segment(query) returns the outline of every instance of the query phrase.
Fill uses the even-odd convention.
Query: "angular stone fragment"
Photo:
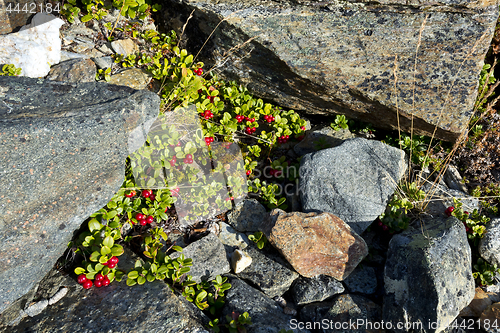
[[[405,154],[402,150],[392,147],[378,141],[357,138],[351,140],[347,140],[338,147],[323,150],[313,154],[307,154],[301,159],[300,174],[300,193],[302,205],[304,212],[329,212],[337,216],[345,222],[355,231],[360,234],[381,214],[385,211],[388,202],[406,169]]]
[[[322,275],[311,278],[307,278],[301,277],[300,279],[296,280],[291,290],[293,299],[297,305],[302,305],[310,303],[323,301],[337,294],[344,292],[344,288],[342,283],[329,276]]]
[[[223,77],[237,79],[257,95],[285,107],[315,113],[341,113],[351,118],[358,118],[378,126],[397,128],[399,124],[407,133],[412,126],[416,132],[432,135],[437,125],[435,136],[454,141],[467,125],[476,96],[478,77],[495,28],[498,15],[498,5],[496,1],[462,0],[423,2],[419,0],[402,1],[388,0],[373,2],[363,0],[342,2],[301,0],[274,1],[252,0],[243,2],[231,0],[167,0],[164,7],[166,17],[176,17],[168,22],[173,27],[175,22],[185,22],[190,13],[195,9],[194,15],[184,33],[190,50],[200,50],[204,42],[209,41],[203,50],[211,65],[216,64]]]
[[[251,265],[252,261],[252,257],[250,257],[246,252],[236,249],[233,253],[231,259],[231,265],[233,270],[236,274],[240,273],[244,270],[249,266]]]
[[[53,15],[42,13],[38,13],[32,19],[30,24],[22,27],[19,32],[0,36],[0,64],[13,64],[17,67],[22,69],[21,76],[35,77],[43,77],[48,74],[51,65],[59,63],[61,56],[61,41],[59,37],[59,29],[65,22]]]
[[[91,82],[95,82],[96,70],[96,66],[92,60],[88,59],[74,59],[72,60],[64,61],[57,65],[51,67],[50,71],[46,78],[50,80],[57,81],[76,83]]]
[[[252,232],[259,231],[261,225],[267,214],[265,207],[256,200],[254,199],[247,199],[237,204],[233,211],[228,213],[228,223],[232,225],[236,230],[243,232],[247,231]]]
[[[278,249],[299,274],[306,277],[311,277],[322,274],[333,277],[338,280],[342,280],[347,277],[368,253],[368,248],[364,240],[339,218],[330,213],[301,213],[297,212],[287,213],[279,209],[274,209],[263,226],[263,230],[271,244]]]
[[[490,263],[495,264],[500,267],[500,218],[494,218],[486,225],[487,231],[484,237],[480,240],[479,247],[480,256]]]
[[[238,277],[242,278],[251,282],[263,291],[267,295],[270,297],[281,296],[289,289],[291,285],[299,276],[297,273],[291,270],[282,263],[277,256],[271,255],[260,250],[252,246],[248,246],[245,250],[252,260],[249,266],[238,274]]]
[[[146,89],[148,84],[151,80],[151,75],[146,71],[142,69],[134,68],[130,68],[132,69],[127,69],[121,72],[111,76],[108,82],[110,84],[125,86],[135,89],[141,90],[142,89]]]
[[[139,49],[137,45],[133,40],[129,39],[125,39],[121,40],[118,40],[111,42],[111,46],[116,53],[118,54],[122,54],[125,56],[132,55],[136,53]]]
[[[182,252],[185,258],[189,258],[193,259],[193,266],[188,274],[192,276],[194,281],[198,282],[205,281],[209,281],[215,279],[217,275],[221,275],[230,272],[230,264],[226,257],[226,252],[223,245],[214,233],[210,233],[201,239],[194,242],[185,247]],[[169,257],[176,258],[179,256],[179,252],[175,252]]]
[[[0,312],[25,293],[51,269],[55,261],[65,251],[74,231],[88,216],[104,206],[121,186],[124,178],[126,157],[145,141],[145,135],[130,137],[132,133],[140,134],[148,131],[159,110],[159,97],[153,93],[99,83],[72,84],[21,77],[0,77],[0,169],[3,175],[0,188]]]
[[[474,282],[471,269],[471,252],[464,227],[454,216],[444,220],[437,218],[425,221],[422,228],[410,228],[392,238],[389,245],[389,250],[384,272],[384,285],[386,293],[383,305],[383,321],[400,322],[404,325],[410,325],[415,322],[434,323],[431,327],[425,324],[421,332],[441,332],[456,318],[460,311],[470,303],[474,297]],[[405,332],[405,329],[393,329],[397,332]]]

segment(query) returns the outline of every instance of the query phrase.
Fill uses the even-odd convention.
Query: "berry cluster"
[[[455,207],[454,206],[450,206],[445,210],[445,214],[449,217],[450,217],[455,209]],[[468,226],[466,222],[466,220],[465,218],[462,222],[464,225],[467,233],[473,233],[473,229]],[[465,211],[463,213],[468,216],[469,216],[469,212]]]
[[[445,210],[445,214],[449,217],[451,216],[453,211],[454,211],[455,207],[451,206],[449,207]]]
[[[271,115],[264,115],[264,119],[269,123],[273,122],[275,119],[275,117]]]
[[[177,161],[176,156],[173,156],[171,160],[169,162],[172,168],[173,167],[174,167]]]
[[[287,142],[288,142],[289,138],[289,135],[284,135],[280,137],[278,137],[277,141],[279,142],[277,143],[283,144]]]
[[[197,68],[199,69],[195,69],[193,70],[195,74],[196,73],[199,77],[200,76],[203,74],[203,69],[201,68]]]
[[[229,197],[225,199],[227,201],[234,200],[234,197]]]
[[[125,197],[130,198],[131,198],[136,195],[136,191],[130,191],[129,193],[125,194]]]
[[[256,130],[256,128],[254,127],[249,127],[245,128],[245,133],[249,135],[253,134]]]
[[[140,213],[137,213],[135,216],[135,218],[141,226],[145,226],[147,224],[151,224],[153,221],[154,223],[154,217],[150,215],[148,216],[146,216]]]
[[[155,200],[155,196],[152,191],[153,190],[143,190],[141,193],[141,194],[144,198],[148,198],[152,200]]]
[[[207,96],[207,100],[208,98],[212,104],[214,101],[215,96]]]
[[[378,221],[378,226],[382,228],[382,230],[387,231],[389,230],[389,227],[383,223],[379,218]]]
[[[206,137],[205,140],[207,146],[210,146],[211,143],[214,142],[214,138],[212,137]]]
[[[179,187],[175,187],[177,188],[174,188],[170,190],[172,195],[176,197],[178,197],[179,193],[179,189],[180,191]]]
[[[213,113],[209,110],[205,110],[205,111],[199,114],[203,117],[204,117],[204,119],[208,120],[214,117]]]
[[[282,175],[282,171],[280,170],[275,169],[271,169],[269,173],[271,174],[269,175],[276,177],[280,177]]]
[[[186,156],[183,161],[186,164],[192,164],[193,162],[193,158],[192,154],[186,154]]]
[[[238,115],[236,115],[235,118],[236,119],[238,123],[240,123],[245,120],[246,121],[248,121],[252,123],[255,122],[256,119],[254,118],[250,118],[246,116]]]
[[[107,262],[102,265],[107,266],[109,266],[107,267],[111,269],[115,268],[115,267],[119,261],[119,259],[115,256],[114,256],[110,258]]]

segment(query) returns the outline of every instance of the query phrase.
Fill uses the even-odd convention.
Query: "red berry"
[[[97,281],[97,279],[94,283],[94,285],[98,288],[102,287],[103,283],[102,280]]]
[[[255,118],[251,118],[250,120],[251,122],[255,122]]]
[[[382,228],[385,232],[386,231],[388,230],[388,226],[387,225],[383,225]]]
[[[119,261],[119,259],[115,256],[111,257],[108,261],[108,265],[109,263],[114,264],[116,265]]]
[[[138,220],[138,221],[141,226],[145,226],[147,223],[148,222],[144,219],[140,219],[142,220]]]
[[[303,131],[307,130],[306,129],[305,126],[302,126],[301,129]]]
[[[168,207],[166,207],[164,212],[166,213],[168,209]]]
[[[108,263],[108,268],[112,269],[115,268],[116,264],[110,263]]]
[[[80,274],[82,275],[79,275],[77,280],[79,284],[82,284],[88,280],[89,279],[87,279],[85,274]]]
[[[247,170],[246,173],[247,176],[251,174],[252,171],[251,170]]]
[[[103,287],[104,286],[108,286],[110,283],[110,281],[108,277],[106,276],[105,276],[102,282]]]
[[[384,224],[380,221],[378,221],[378,226],[382,227]]]
[[[151,194],[149,198],[153,201],[155,200],[156,196],[153,194]]]
[[[137,213],[135,216],[136,220],[139,220],[137,221],[144,219],[144,215],[140,213]]]
[[[468,211],[464,211],[464,214],[469,215],[469,212]]]
[[[181,146],[181,142],[180,141],[175,145],[179,147]]]
[[[134,191],[132,191],[127,194],[125,194],[125,198],[126,197],[130,198],[136,195],[136,192]]]
[[[96,274],[94,279],[95,281],[96,282],[101,281],[105,278],[104,277],[101,273],[97,273],[99,274]]]
[[[154,218],[153,216],[149,216],[146,218],[146,222],[149,224],[152,224],[150,223],[154,222]]]
[[[149,190],[143,190],[141,193],[142,196],[146,198],[148,198],[151,194]]]
[[[453,211],[454,211],[455,208],[452,206],[448,207],[445,211],[445,213],[447,216],[451,216]]]
[[[84,289],[89,289],[91,288],[93,284],[91,280],[86,280],[88,281],[85,281],[82,285]]]

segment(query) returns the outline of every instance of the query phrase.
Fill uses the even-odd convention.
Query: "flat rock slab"
[[[275,1],[253,0],[242,2],[231,0],[222,0],[215,3],[211,0],[167,0],[164,7],[165,17],[177,18],[169,22],[185,22],[192,10],[197,9],[184,34],[188,39],[188,48],[198,51],[205,41],[210,40],[204,49],[205,58],[211,57],[211,64],[216,64],[224,77],[238,80],[259,96],[288,108],[315,113],[342,113],[351,118],[357,118],[378,126],[397,128],[399,124],[407,133],[412,126],[416,132],[431,135],[437,125],[436,137],[454,141],[466,127],[476,98],[478,77],[495,28],[498,15],[498,1],[461,0],[424,2],[418,0],[400,1],[396,0],[335,2],[327,1]]]
[[[29,291],[33,285],[46,274],[65,250],[74,230],[79,227],[86,218],[106,204],[120,187],[124,179],[126,157],[143,143],[149,127],[156,117],[159,109],[159,97],[150,92],[98,83],[71,84],[39,79],[0,77],[0,166],[1,174],[0,191],[0,313],[12,302]],[[131,137],[131,133],[140,134]]]
[[[471,250],[469,246],[464,226],[454,216],[445,220],[437,218],[425,222],[422,228],[410,228],[392,238],[389,244],[389,249],[384,272],[384,286],[386,294],[383,303],[383,320],[395,323],[400,322],[404,325],[420,322],[424,324],[420,332],[441,332],[454,320],[462,309],[469,305],[474,297],[474,282],[471,269]],[[405,329],[395,329],[396,332],[405,332]],[[429,322],[434,324],[429,327]]]
[[[329,276],[321,275],[311,278],[306,278],[302,277],[296,281],[292,287],[291,291],[293,299],[297,305],[301,305],[323,301],[337,294],[344,292],[344,287],[342,283]]]
[[[368,253],[368,248],[364,240],[339,218],[330,213],[301,213],[297,212],[287,213],[279,209],[274,209],[263,226],[263,231],[272,245],[277,248],[299,274],[306,277],[313,277],[321,274],[330,276],[341,281],[347,277]]]
[[[346,141],[338,147],[327,149],[311,154],[307,154],[302,158],[300,168],[300,196],[304,212],[329,212],[337,216],[345,222],[355,231],[360,234],[381,214],[385,211],[388,202],[406,169],[405,154],[402,150],[392,147],[378,141],[357,138]]]
[[[202,323],[205,319],[200,311],[195,312],[187,301],[175,295],[165,283],[160,281],[148,282],[143,285],[126,286],[126,277],[120,282],[113,282],[107,287],[84,289],[74,280],[65,279],[65,285],[68,290],[67,294],[56,303],[48,306],[39,314],[33,317],[25,317],[18,325],[11,327],[3,327],[1,332],[36,332],[40,333],[67,332],[82,332],[93,333],[112,332],[116,333],[141,332],[148,333],[152,332],[207,333]],[[120,258],[120,265],[133,267],[133,260],[129,255],[125,255]]]

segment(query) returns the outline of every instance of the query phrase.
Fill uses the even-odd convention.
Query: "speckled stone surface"
[[[328,212],[337,216],[345,222],[356,232],[360,234],[381,214],[385,211],[388,202],[395,190],[406,169],[405,155],[404,151],[390,146],[379,141],[357,138],[347,140],[339,146],[303,156],[300,167],[300,195],[302,206],[304,212]]]
[[[257,95],[289,108],[314,113],[340,113],[369,122],[377,126],[397,128],[397,116],[399,111],[401,127],[407,130],[413,123],[416,132],[431,134],[437,124],[436,137],[454,141],[468,122],[476,95],[478,77],[495,28],[498,12],[497,0],[444,0],[432,2],[389,0],[375,2],[363,1],[275,1],[253,0],[243,2],[231,0],[168,0],[163,7],[165,14],[173,28],[176,22],[185,22],[192,10],[197,9],[185,32],[189,49],[198,51],[221,19],[226,19],[215,31],[204,50],[204,58],[211,58],[211,64],[217,64],[224,77],[238,80]],[[244,45],[232,51],[230,57],[226,59],[226,51],[239,44]]]
[[[89,82],[94,82],[96,74],[96,65],[92,60],[88,59],[74,59],[65,61],[51,67],[49,74],[46,77],[46,79],[57,81],[76,83]]]
[[[465,229],[460,221],[453,216],[445,220],[441,218],[435,218],[426,222],[422,227],[411,227],[391,239],[384,271],[384,282],[385,294],[383,304],[383,320],[410,324],[415,322],[434,323],[433,328],[427,328],[422,332],[439,332],[446,328],[472,300],[475,294],[471,266],[471,250],[468,243]],[[399,333],[405,330],[394,330]]]
[[[323,301],[333,296],[333,295],[342,293],[345,289],[341,282],[338,281],[331,277],[324,275],[320,275],[312,278],[306,278],[302,277],[295,281],[291,289],[292,297],[296,304],[301,305]]]
[[[151,80],[152,76],[146,71],[142,69],[134,68],[130,68],[132,69],[127,69],[110,77],[110,81],[107,83],[117,85],[126,86],[135,89],[145,89]]]
[[[368,248],[363,239],[338,217],[330,213],[303,213],[297,212],[287,213],[279,209],[274,209],[263,225],[262,229],[269,241],[287,260],[299,274],[305,277],[313,277],[321,274],[330,276],[341,281],[347,277],[368,253]]]
[[[72,236],[73,231],[91,214],[104,206],[119,188],[124,180],[125,160],[129,153],[130,135],[132,131],[147,132],[158,114],[159,98],[154,93],[100,83],[70,84],[39,79],[0,77],[0,276],[0,313],[11,303],[24,294],[50,270],[57,258],[61,256]],[[142,145],[143,139],[136,137],[136,144]]]
[[[67,332],[79,332],[96,333],[109,332],[118,333],[141,332],[148,333],[152,332],[209,333],[203,327],[208,318],[201,313],[197,308],[193,309],[190,303],[184,300],[182,296],[177,297],[164,282],[158,281],[130,287],[125,284],[126,278],[119,282],[113,282],[107,287],[96,288],[95,286],[88,290],[83,289],[74,279],[66,278],[62,280],[57,275],[44,280],[46,284],[51,282],[60,283],[68,288],[68,293],[58,302],[45,308],[42,312],[32,318],[26,317],[18,324],[12,327],[0,327],[3,332],[36,332],[40,333]],[[126,254],[121,256],[119,265],[123,268],[131,269],[136,258]]]

